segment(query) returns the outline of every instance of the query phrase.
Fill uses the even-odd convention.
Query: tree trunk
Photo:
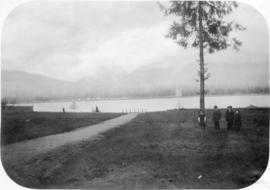
[[[203,33],[202,16],[202,3],[203,2],[199,1],[199,47],[200,55],[199,53],[200,59],[200,108],[204,113],[205,105],[205,98],[204,81],[204,59],[203,42]]]

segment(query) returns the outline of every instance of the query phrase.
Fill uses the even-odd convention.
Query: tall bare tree
[[[174,15],[180,17],[180,22],[174,21],[170,27],[167,37],[171,38],[176,41],[179,45],[185,47],[183,48],[192,47],[199,48],[199,53],[200,67],[199,71],[200,91],[200,109],[204,111],[205,107],[205,82],[210,76],[205,67],[204,58],[204,50],[206,49],[209,53],[213,53],[217,51],[226,49],[227,47],[232,46],[234,49],[239,50],[239,48],[242,44],[239,40],[235,38],[230,36],[231,31],[236,30],[244,30],[245,28],[239,24],[233,22],[225,21],[225,16],[231,13],[239,5],[235,2],[229,1],[169,1],[170,6],[166,8],[160,4],[159,4],[166,15]]]

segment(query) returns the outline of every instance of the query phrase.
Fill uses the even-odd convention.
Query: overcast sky
[[[172,18],[164,16],[155,2],[46,2],[30,2],[19,6],[11,12],[6,20],[3,28],[2,49],[2,69],[15,70],[22,70],[27,72],[36,73],[61,80],[74,81],[88,76],[95,77],[104,71],[116,74],[135,72],[145,66],[167,67],[167,65],[177,64],[179,69],[198,60],[198,49],[192,49],[186,50],[180,47],[172,40],[164,37],[168,31]],[[266,23],[261,15],[254,8],[240,3],[240,7],[228,18],[240,23],[246,27],[246,31],[235,34],[244,43],[239,53],[229,49],[215,54],[207,55],[205,61],[210,64],[244,64],[253,69],[255,64],[268,70],[268,33]]]

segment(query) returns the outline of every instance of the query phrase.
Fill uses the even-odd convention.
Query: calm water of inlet
[[[61,112],[64,107],[66,112],[92,112],[97,105],[101,112],[138,112],[161,111],[178,108],[199,108],[199,97],[197,96],[195,97],[184,97],[166,98],[144,99],[137,99],[115,100],[109,100],[87,101],[80,101],[76,102],[76,109],[71,109],[70,107],[72,103],[70,102],[58,102],[38,103],[34,103],[34,111],[38,111]],[[206,108],[211,108],[215,105],[218,105],[218,107],[223,108],[228,107],[226,106],[231,105],[234,107],[246,107],[251,105],[259,107],[269,107],[269,95],[236,95],[232,96],[209,96],[205,98]]]

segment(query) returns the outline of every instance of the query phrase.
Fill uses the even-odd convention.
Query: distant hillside
[[[32,74],[21,71],[1,71],[1,81],[2,79],[1,89],[2,97],[16,98],[23,99],[31,99],[37,97],[57,97],[61,96],[70,95],[74,92],[74,83],[69,82],[65,82],[53,79],[40,75],[36,74]]]
[[[110,93],[117,92],[131,93],[133,92],[137,93],[141,91],[154,91],[159,90],[180,88],[195,91],[198,89],[199,85],[194,79],[198,79],[198,66],[197,62],[188,64],[183,67],[180,60],[178,64],[170,64],[162,63],[150,64],[130,73],[118,74],[106,70],[102,70],[94,77],[86,77],[80,80],[80,83],[86,84],[93,89],[96,89],[96,93],[102,89],[110,91]],[[263,88],[269,86],[268,69],[264,64],[249,64],[249,68],[244,64],[239,64],[209,64],[210,77],[206,82],[206,87],[211,91],[216,91],[218,88],[220,92],[226,92],[226,89],[253,89],[258,87]]]
[[[188,65],[184,68],[178,68],[174,65],[164,68],[159,64],[141,68],[141,69],[134,72],[126,74],[117,74],[104,70],[98,73],[97,77],[86,77],[76,82],[70,82],[62,81],[50,78],[37,74],[33,74],[21,71],[13,71],[1,70],[2,82],[1,86],[2,94],[2,98],[15,99],[19,101],[43,101],[60,99],[85,98],[89,98],[102,97],[111,98],[130,97],[134,98],[147,97],[157,97],[174,96],[176,88],[181,88],[185,96],[195,95],[199,90],[199,84],[195,81],[197,70],[196,64],[192,64]],[[254,68],[250,67],[248,69],[243,65],[218,65],[214,66],[212,65],[209,69],[211,73],[211,78],[206,83],[206,87],[210,94],[227,94],[269,93],[268,70],[255,65]],[[224,75],[228,76],[224,81]],[[224,69],[227,72],[224,74]]]

